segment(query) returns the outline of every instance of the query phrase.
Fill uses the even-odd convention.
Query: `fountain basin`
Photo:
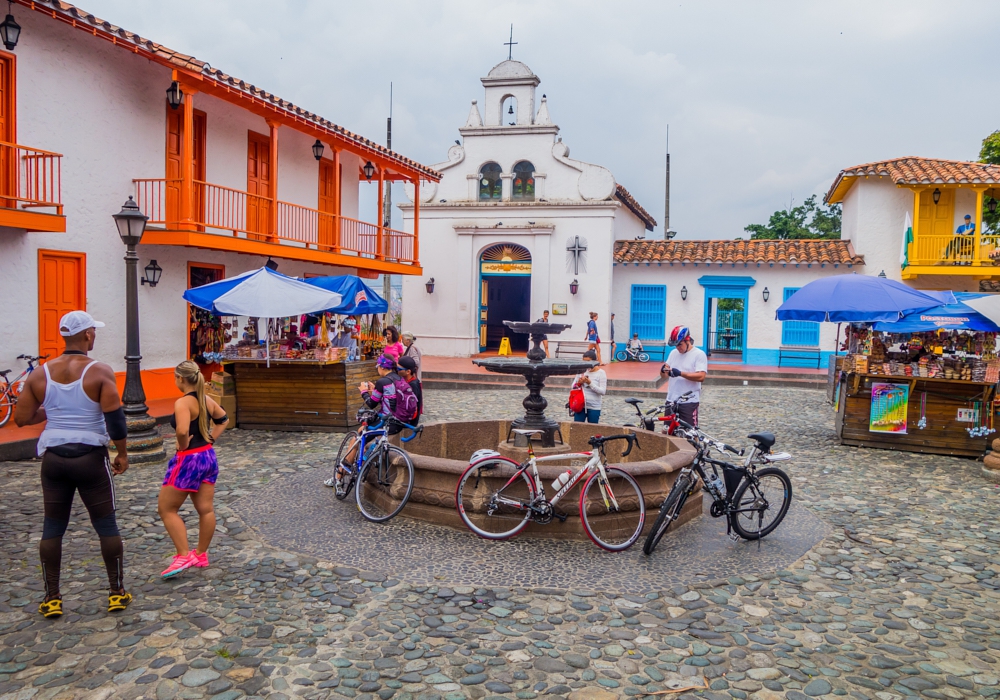
[[[458,480],[467,467],[469,456],[478,449],[498,447],[500,453],[520,462],[525,456],[521,448],[506,442],[512,422],[501,420],[427,423],[421,436],[403,445],[412,458],[415,468],[414,488],[409,502],[399,516],[466,530],[456,510],[455,496]],[[646,528],[651,526],[659,506],[669,492],[680,469],[694,461],[695,451],[686,441],[660,434],[639,432],[639,444],[628,457],[621,457],[620,452],[625,446],[624,442],[611,443],[608,448],[608,464],[623,468],[635,477],[643,493],[646,509]],[[579,518],[580,483],[557,506],[568,515],[566,522],[554,521],[546,525],[530,523],[521,534],[557,539],[588,540]],[[561,452],[588,451],[587,440],[594,435],[624,434],[627,430],[618,426],[569,422],[562,422],[557,425],[566,443],[556,448]],[[582,462],[571,462],[567,460],[539,465],[539,473],[546,487],[546,493],[551,496],[550,483],[569,466],[582,466]],[[701,495],[699,490],[687,502],[678,522],[683,523],[701,514]],[[545,450],[545,454],[553,454],[554,450]]]

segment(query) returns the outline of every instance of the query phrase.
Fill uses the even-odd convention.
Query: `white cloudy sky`
[[[481,99],[480,77],[505,56],[509,24],[514,24],[514,57],[527,63],[540,78],[554,120],[575,158],[605,165],[662,224],[665,128],[670,123],[673,186],[671,226],[684,238],[736,238],[747,223],[762,222],[776,209],[826,190],[839,170],[853,164],[908,155],[975,160],[982,137],[1000,127],[1000,91],[996,87],[995,52],[1000,2],[981,0],[950,2],[918,0],[789,1],[689,0],[685,2],[568,0],[447,0],[358,2],[257,0],[79,0],[84,9],[177,50],[186,52],[383,143],[390,81],[394,82],[394,149],[427,164],[441,162],[467,116],[470,99]]]

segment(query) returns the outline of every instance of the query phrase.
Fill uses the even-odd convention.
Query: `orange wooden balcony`
[[[201,181],[194,181],[192,209],[195,215],[185,220],[180,214],[182,180],[178,179],[135,179],[134,184],[139,208],[149,219],[143,244],[180,245],[300,260],[406,274],[420,273],[412,234],[303,206]],[[276,215],[271,217],[271,209],[276,203]]]
[[[55,153],[7,142],[0,142],[0,226],[32,231],[65,232],[66,224],[61,197],[61,166],[62,154]]]

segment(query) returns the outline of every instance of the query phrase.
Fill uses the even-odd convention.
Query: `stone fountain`
[[[556,335],[572,326],[568,324],[539,323],[504,321],[505,325],[516,333],[528,333],[532,344],[526,358],[516,357],[493,357],[474,360],[475,364],[491,372],[524,376],[529,393],[522,403],[526,411],[524,416],[513,420],[511,429],[526,429],[543,431],[540,440],[532,442],[544,448],[553,448],[564,443],[558,422],[546,416],[545,412],[548,402],[541,393],[547,377],[580,374],[597,364],[593,361],[581,360],[564,360],[547,358],[540,344],[544,336]],[[517,439],[513,443],[523,447],[523,440]],[[559,437],[558,444],[555,437],[558,433]]]

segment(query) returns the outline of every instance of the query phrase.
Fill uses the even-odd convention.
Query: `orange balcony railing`
[[[54,209],[54,214],[63,215],[63,205],[61,199],[61,154],[0,141],[0,206],[8,208],[27,208]]]
[[[277,202],[277,231],[270,231],[270,208],[273,203],[269,198],[195,180],[192,207],[195,213],[192,219],[186,221],[180,216],[182,180],[176,179],[135,179],[136,202],[152,225],[161,225],[168,229],[194,230],[304,247],[374,259],[413,264],[413,235],[383,227],[380,244],[379,226],[373,224],[282,201]]]

